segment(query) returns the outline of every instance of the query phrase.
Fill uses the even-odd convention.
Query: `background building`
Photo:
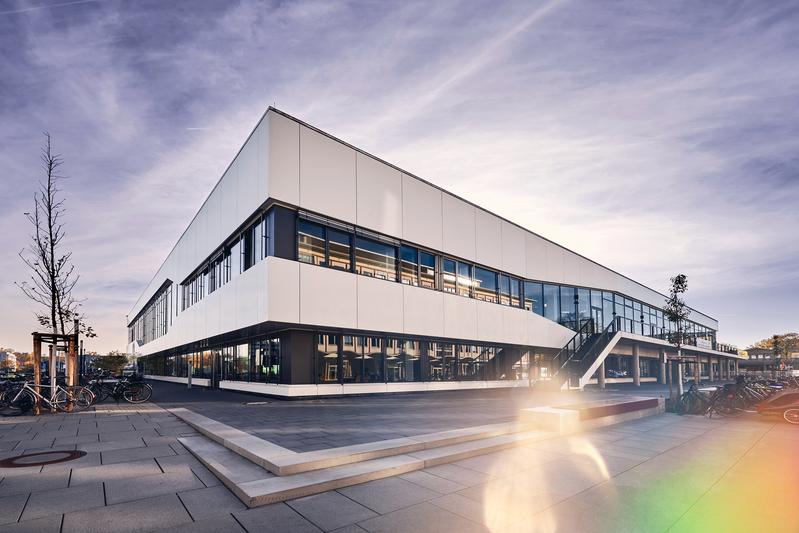
[[[144,356],[139,363],[146,375],[183,383],[191,366],[194,383],[285,396],[299,396],[528,385],[530,378],[546,377],[560,366],[553,358],[579,331],[619,330],[580,372],[575,384],[582,386],[601,376],[634,381],[664,379],[663,361],[671,347],[665,339],[673,328],[662,314],[663,295],[335,138],[280,111],[269,108],[129,313],[129,352]],[[691,347],[687,352],[706,376],[727,375],[738,355],[721,349],[716,340],[717,320],[694,309],[687,327]]]

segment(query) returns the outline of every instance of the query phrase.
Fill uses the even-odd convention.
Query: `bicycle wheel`
[[[32,409],[36,402],[36,398],[33,393],[27,390],[24,390],[15,401],[13,397],[9,401],[9,406],[19,409],[21,413],[27,412]]]
[[[53,402],[57,409],[64,411],[70,410],[72,412],[84,410],[93,404],[93,393],[86,388],[81,386],[69,386],[59,390],[56,394]]]
[[[130,403],[142,403],[148,401],[152,395],[152,388],[149,384],[143,383],[131,383],[123,390],[123,398]]]

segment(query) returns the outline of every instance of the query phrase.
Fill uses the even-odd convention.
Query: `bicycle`
[[[48,398],[38,392],[27,380],[20,388],[5,390],[0,401],[7,406],[18,408],[24,413],[35,405],[37,400],[51,409],[62,411],[78,411],[83,410],[91,406],[94,400],[94,395],[88,388],[81,386],[63,386],[57,383]],[[39,388],[53,388],[48,384],[40,384]]]
[[[111,382],[107,382],[101,378],[96,379],[91,382],[89,387],[94,395],[94,403],[103,401],[110,397],[119,402],[120,398],[130,403],[144,403],[150,399],[153,391],[150,385],[142,381],[133,380],[123,377]]]

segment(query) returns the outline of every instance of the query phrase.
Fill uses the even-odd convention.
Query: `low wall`
[[[145,379],[152,380],[186,384],[188,383],[188,378],[184,377],[165,376],[149,375],[144,375]],[[211,387],[210,379],[204,378],[192,378],[192,386]]]

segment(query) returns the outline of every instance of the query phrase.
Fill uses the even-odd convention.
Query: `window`
[[[544,316],[548,319],[557,322],[560,317],[560,312],[559,287],[555,285],[543,285]]]
[[[457,289],[456,267],[456,261],[449,259],[442,259],[442,287],[445,292],[456,293]]]
[[[349,271],[351,268],[350,254],[351,252],[350,235],[344,232],[329,228],[327,230],[329,253],[329,261],[328,265],[333,268]]]
[[[591,318],[590,303],[590,292],[588,289],[580,288],[576,290],[578,321],[576,325],[578,327],[582,326],[584,322]]]
[[[524,307],[528,310],[540,315],[543,315],[543,285],[540,283],[525,281],[524,284]]]
[[[357,273],[368,276],[391,281],[397,281],[396,247],[390,245],[356,236],[355,268]]]
[[[458,345],[458,379],[463,381],[470,380],[476,380],[479,366],[478,353],[477,347],[473,345]]]
[[[419,252],[420,274],[420,285],[425,288],[436,289],[436,255],[422,251]]]
[[[298,261],[322,266],[326,266],[325,255],[325,227],[305,220],[298,220]]]
[[[321,384],[326,383],[333,383],[337,382],[339,378],[338,367],[338,339],[336,335],[321,334],[317,336],[316,362],[317,378],[317,383]]]
[[[458,261],[457,268],[457,274],[458,294],[467,297],[472,297],[472,265]]]
[[[255,230],[259,226],[255,225],[243,232],[241,239],[242,269],[243,272],[252,267],[255,262],[255,243],[260,240],[260,236],[256,237],[254,236]]]
[[[475,298],[488,302],[495,303],[497,302],[497,273],[480,267],[474,267],[474,294]]]
[[[249,344],[241,344],[233,348],[236,351],[234,373],[233,379],[237,381],[249,381],[249,375],[250,363],[249,359],[250,355],[249,350]]]
[[[389,339],[386,354],[386,381],[390,382],[417,381],[421,381],[421,358],[418,340],[414,341],[398,339]]]
[[[418,265],[418,253],[417,249],[412,247],[403,245],[400,252],[401,262],[401,282],[408,285],[417,286],[419,285]]]
[[[457,368],[456,345],[445,343],[430,343],[428,349],[429,371],[429,379],[432,381],[451,381],[457,379]]]
[[[560,299],[561,313],[559,322],[563,325],[572,329],[577,329],[576,314],[576,295],[575,288],[572,287],[560,286]]]
[[[510,278],[511,296],[511,305],[515,307],[521,307],[521,281],[514,278]]]
[[[361,337],[363,354],[363,368],[364,382],[368,382],[375,383],[384,381],[384,374],[383,369],[384,365],[383,342],[381,338],[375,337]]]

